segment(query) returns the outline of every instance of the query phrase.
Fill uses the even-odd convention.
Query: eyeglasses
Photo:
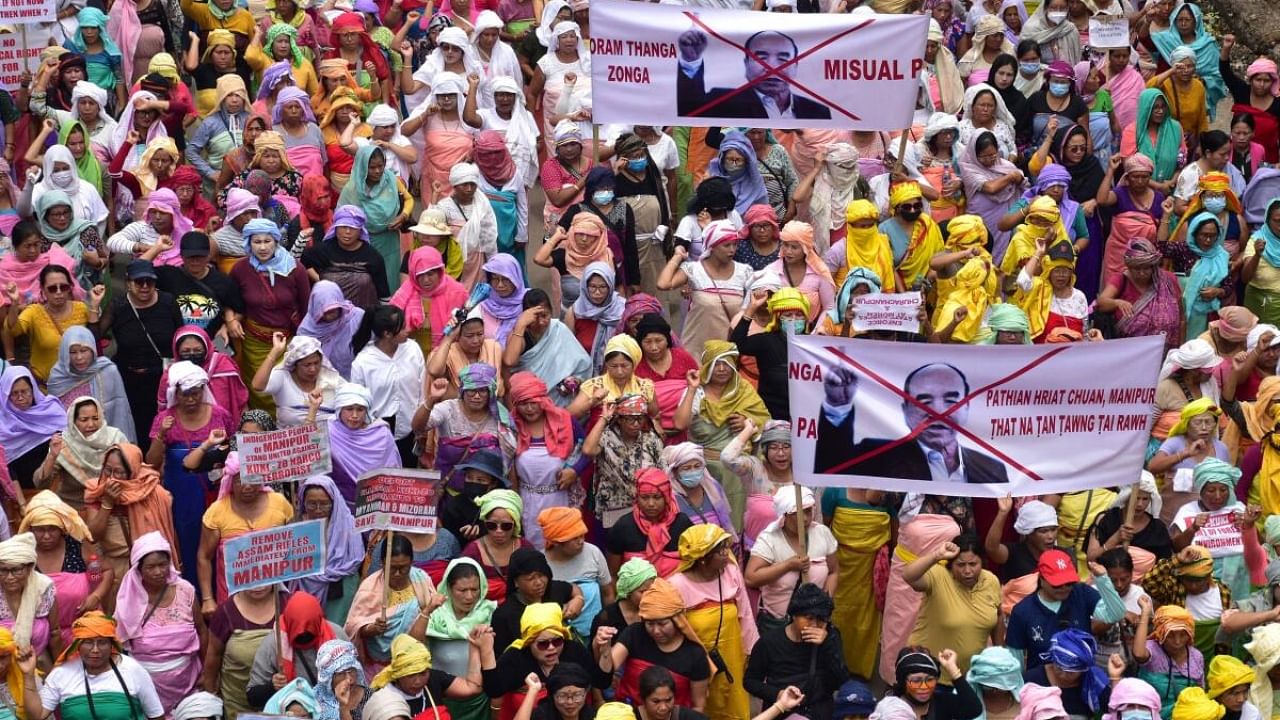
[[[71,284],[62,283],[50,285],[45,287],[46,294],[63,294],[71,291]]]
[[[904,203],[899,205],[898,208],[902,210],[913,211],[919,211],[923,209],[923,203],[919,202],[914,202],[910,203]]]
[[[580,690],[576,691],[561,691],[554,694],[554,699],[561,702],[572,703],[581,702],[585,700],[587,693],[585,690]]]
[[[332,502],[307,502],[303,504],[305,510],[315,512],[328,512],[332,510],[333,506]]]
[[[561,648],[564,644],[564,639],[560,637],[555,637],[535,641],[534,646],[539,650],[544,651]]]
[[[18,398],[29,397],[33,395],[32,389],[28,388],[16,388],[16,387],[10,390],[10,398]]]
[[[0,567],[0,577],[14,577],[23,575],[31,569],[31,566],[26,565],[15,567]]]
[[[929,687],[937,684],[938,678],[929,676],[931,677],[927,677],[907,678],[905,683],[907,686],[920,687]]]
[[[488,395],[489,390],[486,388],[480,388],[476,389],[464,389],[461,394],[464,396],[477,397]]]
[[[484,524],[487,531],[495,531],[510,532],[515,528],[514,522],[498,521],[486,521]]]
[[[143,287],[148,287],[156,285],[156,280],[153,278],[137,278],[130,281],[138,286]]]
[[[79,645],[80,649],[109,649],[112,645],[112,640],[108,638],[87,638],[79,641]]]
[[[104,468],[104,473],[108,476],[114,479],[130,479],[130,474],[127,469],[115,468],[109,468],[111,469]]]

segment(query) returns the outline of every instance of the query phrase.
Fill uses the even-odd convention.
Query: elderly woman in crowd
[[[30,370],[25,367],[8,363],[0,377],[0,441],[0,446],[5,450],[8,474],[22,487],[34,487],[33,478],[35,473],[51,454],[53,438],[66,426],[65,410],[57,398],[43,394]]]
[[[102,422],[119,430],[130,441],[137,440],[128,397],[118,368],[107,358],[99,354],[97,340],[87,327],[74,326],[66,329],[62,336],[58,352],[58,357],[49,374],[47,388],[49,394],[55,396],[66,406],[73,401],[84,396],[101,398]]]
[[[1187,688],[1204,684],[1206,671],[1203,655],[1194,645],[1195,621],[1187,610],[1176,605],[1165,605],[1155,612],[1153,625],[1151,601],[1140,601],[1141,611],[1133,641],[1132,653],[1139,666],[1139,677],[1155,689],[1160,698],[1162,718],[1166,720],[1171,717],[1173,705],[1181,691]]]
[[[1097,299],[1097,306],[1100,311],[1114,314],[1115,331],[1118,337],[1134,337],[1164,334],[1166,349],[1173,349],[1182,344],[1184,337],[1181,319],[1184,313],[1181,291],[1175,277],[1171,272],[1160,267],[1162,256],[1147,240],[1137,239],[1131,242],[1124,256],[1126,270],[1121,274],[1109,277]]]
[[[344,501],[353,508],[356,499],[357,481],[366,471],[387,467],[401,467],[401,454],[387,422],[374,416],[371,410],[372,400],[368,389],[361,385],[347,382],[340,385],[334,395],[333,402],[335,413],[327,422],[333,469],[333,480]],[[313,423],[321,403],[314,393],[308,397],[309,407],[306,425]]]
[[[101,576],[96,578],[90,576],[90,564],[97,562],[97,549],[87,526],[75,510],[63,502],[52,492],[44,490],[31,499],[19,527],[19,532],[29,532],[35,537],[37,554],[36,569],[53,581],[59,614],[56,619],[64,644],[71,641],[70,630],[71,624],[79,614],[86,611],[111,606],[110,594],[113,588],[113,576],[110,568],[91,568]]]
[[[295,515],[302,520],[325,520],[326,537],[324,569],[320,574],[298,580],[295,588],[311,594],[325,609],[325,616],[332,622],[344,622],[359,582],[359,572],[364,556],[364,544],[355,528],[354,518],[347,503],[333,480],[325,475],[311,476],[299,484]]]
[[[1186,503],[1195,499],[1190,479],[1197,465],[1207,458],[1213,457],[1222,460],[1229,460],[1229,449],[1217,436],[1222,412],[1211,397],[1202,396],[1186,403],[1178,414],[1177,423],[1169,430],[1167,438],[1147,463],[1148,469],[1154,474],[1158,474],[1168,481],[1161,494],[1162,500],[1170,504],[1167,509],[1169,517]],[[1182,375],[1197,374],[1204,378],[1203,371],[1184,371]],[[1194,381],[1185,384],[1198,390]],[[1157,403],[1161,387],[1157,385]],[[1184,400],[1191,393],[1177,399]]]
[[[642,395],[630,394],[605,404],[599,418],[592,427],[582,446],[583,455],[596,460],[592,475],[594,486],[595,512],[605,530],[610,529],[625,515],[631,512],[635,495],[634,482],[635,474],[643,468],[658,466],[661,460],[662,438],[649,413],[648,403]]]
[[[172,347],[174,360],[187,360],[204,369],[209,378],[209,388],[214,397],[216,404],[234,418],[242,415],[248,403],[249,393],[234,361],[230,356],[217,349],[207,332],[197,325],[187,325],[178,329],[173,338]],[[161,383],[162,392],[157,398],[158,409],[165,410],[168,382],[167,368]]]
[[[696,524],[711,523],[724,527],[732,525],[731,512],[723,490],[708,470],[702,449],[693,443],[684,442],[662,448],[662,465],[668,468],[680,511]]]
[[[19,648],[30,648],[31,655],[39,659],[41,667],[47,667],[49,661],[59,658],[64,646],[57,624],[59,613],[56,602],[56,589],[52,580],[37,569],[37,541],[32,533],[24,532],[0,543],[0,626],[10,629]]]
[[[1217,458],[1206,458],[1196,465],[1191,476],[1199,497],[1179,508],[1170,526],[1174,547],[1178,549],[1193,545],[1210,547],[1214,558],[1214,578],[1229,589],[1234,597],[1245,597],[1250,591],[1250,574],[1245,555],[1252,550],[1260,561],[1262,553],[1258,546],[1257,533],[1250,528],[1262,510],[1257,506],[1245,506],[1236,499],[1234,491],[1242,472],[1229,463]]]
[[[104,457],[108,449],[117,444],[129,442],[120,430],[106,423],[106,414],[101,403],[93,397],[85,396],[70,402],[66,413],[67,421],[59,439],[61,447],[55,454],[51,440],[50,453],[35,474],[36,485],[50,489],[64,502],[77,509],[85,507],[85,488],[101,475]]]
[[[437,434],[435,465],[451,489],[460,490],[464,479],[455,466],[470,453],[483,448],[498,449],[502,454],[505,468],[513,464],[516,440],[508,410],[497,399],[497,369],[481,362],[465,367],[460,374],[460,398],[445,399],[448,389],[446,381],[441,378],[433,379],[425,401],[420,405],[413,418],[412,426],[416,434],[434,429]]]
[[[313,337],[298,335],[286,341],[285,334],[277,332],[271,335],[271,346],[252,379],[252,390],[269,395],[269,402],[274,405],[276,418],[281,426],[290,427],[304,424],[309,417],[314,421],[327,421],[337,415],[336,394],[343,380],[323,353],[321,342]],[[313,416],[311,408],[318,394],[319,405]]]
[[[811,489],[791,487],[780,487],[772,497],[776,520],[757,535],[743,574],[747,587],[761,591],[761,605],[757,621],[763,631],[785,626],[788,613],[786,602],[803,582],[812,583],[830,595],[835,595],[839,576],[838,544],[830,528],[818,521],[816,499]],[[797,545],[805,549],[804,554],[796,550]],[[800,539],[801,531],[806,535],[805,541]]]

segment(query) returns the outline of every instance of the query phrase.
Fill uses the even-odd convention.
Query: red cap
[[[1076,568],[1075,563],[1067,553],[1060,549],[1049,549],[1042,553],[1038,562],[1038,573],[1049,585],[1059,586],[1080,581]]]

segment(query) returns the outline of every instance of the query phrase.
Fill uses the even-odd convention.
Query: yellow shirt
[[[205,32],[217,29],[226,29],[250,39],[254,37],[256,29],[252,14],[248,10],[241,8],[236,9],[228,19],[222,20],[215,17],[210,10],[207,2],[198,2],[194,0],[181,0],[180,4],[184,14]]]
[[[1197,136],[1210,130],[1209,120],[1206,108],[1207,99],[1204,82],[1197,78],[1193,78],[1188,88],[1180,89],[1171,77],[1160,83],[1148,82],[1148,86],[1160,89],[1167,98],[1171,117],[1179,122],[1184,133],[1193,133]]]
[[[236,537],[248,532],[282,526],[293,520],[293,507],[281,493],[271,492],[268,496],[267,506],[258,517],[251,522],[247,521],[232,509],[230,498],[221,498],[210,506],[203,515],[202,522],[205,528],[218,533],[224,538]]]
[[[12,333],[15,337],[28,336],[30,340],[31,352],[31,369],[34,376],[42,383],[47,380],[52,367],[57,360],[59,348],[63,332],[73,326],[88,326],[87,306],[82,301],[73,301],[70,316],[56,324],[42,304],[31,304],[20,313]]]
[[[970,658],[986,647],[991,632],[997,623],[1000,600],[1000,583],[993,573],[984,569],[973,589],[966,589],[954,580],[949,569],[944,564],[931,567],[923,578],[926,584],[924,601],[908,643],[933,648],[949,648],[955,650],[961,671],[968,671]]]
[[[1264,257],[1259,260],[1253,280],[1248,284],[1260,291],[1270,293],[1280,293],[1280,269],[1273,266]],[[1252,237],[1249,242],[1241,243],[1244,258],[1249,258],[1256,254]]]

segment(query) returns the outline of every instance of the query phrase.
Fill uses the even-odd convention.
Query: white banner
[[[1090,18],[1089,23],[1089,43],[1090,47],[1102,49],[1130,47],[1130,28],[1128,18],[1123,16],[1098,15]]]
[[[910,127],[919,89],[928,18],[920,15],[787,14],[696,8],[678,5],[602,0],[591,6],[592,120],[597,123],[702,126],[732,125],[747,119],[751,127],[895,130]]]
[[[52,23],[57,20],[55,0],[10,0],[0,5],[0,24]]]
[[[902,293],[871,293],[854,298],[856,311],[854,317],[854,328],[856,332],[885,331],[916,333],[920,330],[919,312],[922,300],[920,291]]]
[[[815,486],[841,486],[974,497],[1037,495],[1135,483],[1142,466],[1151,423],[1156,381],[1163,354],[1163,338],[1151,337],[1054,345],[998,346],[915,344],[817,336],[793,337],[789,349],[789,384],[793,429],[793,463],[798,482]]]
[[[51,35],[49,28],[36,25],[19,25],[12,33],[0,33],[0,86],[12,93],[20,87],[21,75],[24,70],[34,74],[40,63],[39,55],[48,44]],[[0,21],[0,23],[11,22],[35,22],[30,20],[21,21]],[[51,16],[53,6],[51,1],[49,5]],[[23,41],[24,37],[25,29],[25,51]]]

